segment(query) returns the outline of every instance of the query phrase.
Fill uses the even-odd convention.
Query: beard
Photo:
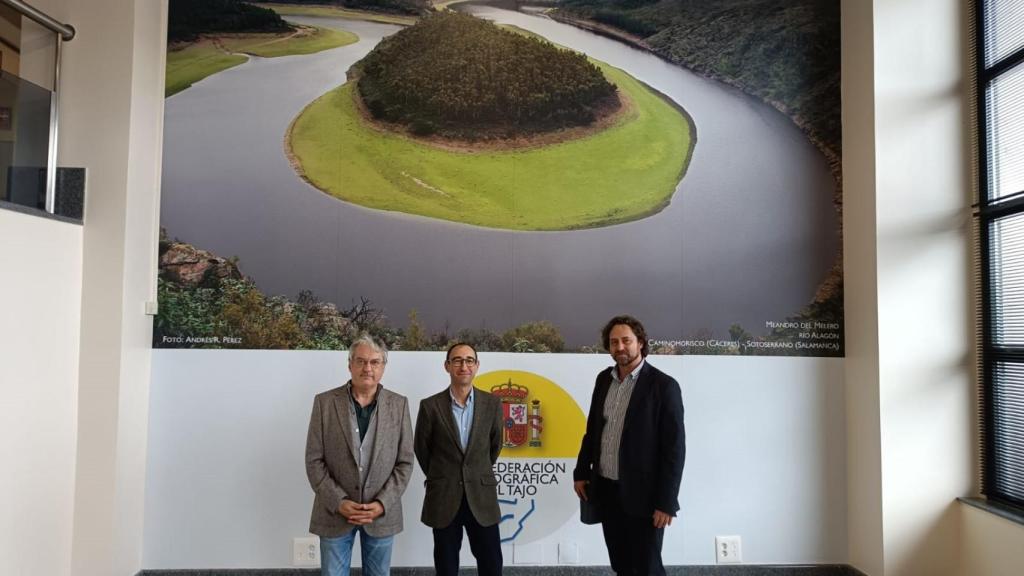
[[[614,358],[618,366],[628,366],[634,362],[639,356],[639,352],[632,355],[628,352],[624,352],[615,355]]]

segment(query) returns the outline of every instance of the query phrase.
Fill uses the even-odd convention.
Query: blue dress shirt
[[[464,452],[467,447],[473,420],[474,406],[475,387],[471,387],[465,406],[460,406],[455,397],[453,392],[450,387],[451,403],[452,412],[459,434],[461,446]]]

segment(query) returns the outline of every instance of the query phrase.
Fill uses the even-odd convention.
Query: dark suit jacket
[[[357,449],[358,444],[352,421],[350,383],[315,396],[308,432],[305,458],[307,476],[315,494],[309,529],[311,533],[326,537],[336,537],[350,533],[353,526],[337,511],[343,499],[358,501],[361,483]],[[403,515],[401,499],[410,478],[413,464],[411,421],[407,398],[381,387],[376,398],[376,435],[364,492],[368,501],[379,500],[384,507],[384,514],[365,527],[367,533],[377,538],[393,535],[403,530]]]
[[[497,480],[492,470],[501,450],[503,417],[500,398],[479,389],[475,390],[473,420],[466,452],[462,451],[457,428],[452,412],[450,391],[446,389],[423,400],[420,405],[416,421],[414,447],[416,457],[426,477],[426,489],[421,520],[427,526],[440,529],[450,525],[459,509],[464,493],[475,519],[484,527],[499,523],[500,511],[497,499]]]
[[[679,384],[673,378],[650,365],[645,361],[637,379],[625,416],[619,453],[619,480],[623,492],[630,495],[622,504],[626,513],[635,516],[650,517],[656,509],[674,515],[679,509],[678,496],[685,456],[684,412]],[[612,378],[613,367],[599,373],[596,379],[585,432],[574,473],[574,480],[587,480],[594,482],[598,475],[602,433],[604,426],[603,409]]]

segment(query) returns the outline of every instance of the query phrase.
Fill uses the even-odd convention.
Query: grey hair
[[[350,364],[355,358],[355,351],[360,346],[367,346],[382,356],[383,363],[387,364],[388,351],[386,346],[382,341],[377,339],[366,333],[362,333],[356,340],[352,342],[349,348],[348,359]]]

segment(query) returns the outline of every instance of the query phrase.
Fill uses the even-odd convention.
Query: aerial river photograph
[[[443,350],[452,341],[470,341],[482,351],[599,352],[599,327],[609,316],[629,312],[645,321],[653,353],[842,356],[842,240],[838,0],[660,0],[645,2],[597,0],[466,2],[207,3],[171,0],[164,130],[159,297],[154,346],[176,348],[344,349],[360,332],[371,332],[398,350]]]

